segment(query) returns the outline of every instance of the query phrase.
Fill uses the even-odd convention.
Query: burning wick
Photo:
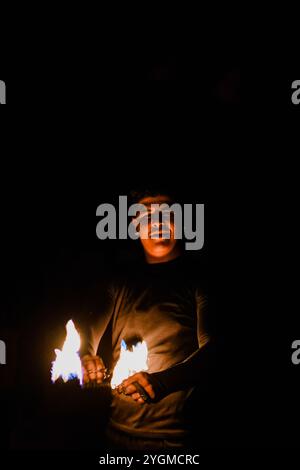
[[[115,367],[111,381],[111,385],[112,389],[118,388],[119,393],[124,393],[124,391],[120,385],[123,381],[135,373],[148,370],[148,350],[147,345],[145,341],[139,342],[132,347],[132,351],[128,350],[126,343],[123,339],[121,343],[120,357]],[[144,401],[148,403],[151,402],[151,398],[141,385],[137,382],[133,382],[137,390],[140,394]]]
[[[74,379],[78,379],[81,386],[83,381],[81,361],[78,352],[79,351],[81,342],[79,333],[76,329],[73,321],[70,319],[66,325],[67,336],[62,349],[63,350],[55,349],[56,356],[56,360],[52,363],[51,378],[53,383],[61,377],[64,382]]]
[[[121,344],[120,357],[114,369],[111,381],[111,386],[113,390],[119,385],[126,379],[135,373],[148,370],[148,350],[147,345],[145,341],[138,343],[132,347],[132,351],[127,348],[126,342],[122,339]]]
[[[53,383],[61,378],[65,383],[76,378],[82,386],[83,378],[81,361],[78,353],[80,348],[80,335],[76,329],[73,321],[69,320],[66,326],[67,335],[62,350],[55,349],[56,359],[52,364],[51,377]],[[139,372],[148,370],[148,349],[145,341],[139,342],[129,350],[124,340],[122,339],[119,359],[113,371],[111,382],[111,388],[115,389],[127,378]],[[134,382],[138,390],[145,401],[150,401],[150,398],[146,391],[136,382]],[[107,379],[110,374],[105,374]]]

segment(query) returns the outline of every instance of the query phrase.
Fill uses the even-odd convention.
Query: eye
[[[136,225],[142,222],[143,221],[147,220],[150,221],[151,219],[151,214],[148,210],[148,212],[144,212],[139,214],[134,220],[134,222]]]

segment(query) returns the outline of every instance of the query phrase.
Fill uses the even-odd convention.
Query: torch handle
[[[133,386],[134,384],[136,388],[139,393],[143,399],[146,403],[150,403],[151,402],[151,398],[145,389],[144,389],[137,381],[133,382]]]

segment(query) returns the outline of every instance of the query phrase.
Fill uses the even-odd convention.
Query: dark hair
[[[150,188],[141,188],[143,189],[138,188],[131,190],[129,194],[130,202],[132,204],[137,203],[143,199],[147,197],[154,197],[163,195],[165,196],[169,196],[172,202],[174,202],[178,199],[174,191],[169,188],[165,187],[152,187]]]

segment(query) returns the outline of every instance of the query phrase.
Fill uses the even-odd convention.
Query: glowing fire
[[[79,380],[80,384],[82,384],[82,370],[80,358],[78,352],[80,348],[80,336],[76,329],[73,321],[70,319],[66,325],[67,335],[62,350],[55,349],[56,356],[56,360],[52,363],[52,367],[51,374],[52,382],[55,382],[61,376],[65,383],[69,380],[76,378]]]
[[[111,386],[113,389],[119,385],[122,381],[126,379],[130,376],[138,372],[148,370],[148,350],[147,345],[145,341],[139,342],[134,346],[132,347],[132,351],[128,350],[126,343],[123,339],[121,343],[120,357],[114,369],[111,381]]]

